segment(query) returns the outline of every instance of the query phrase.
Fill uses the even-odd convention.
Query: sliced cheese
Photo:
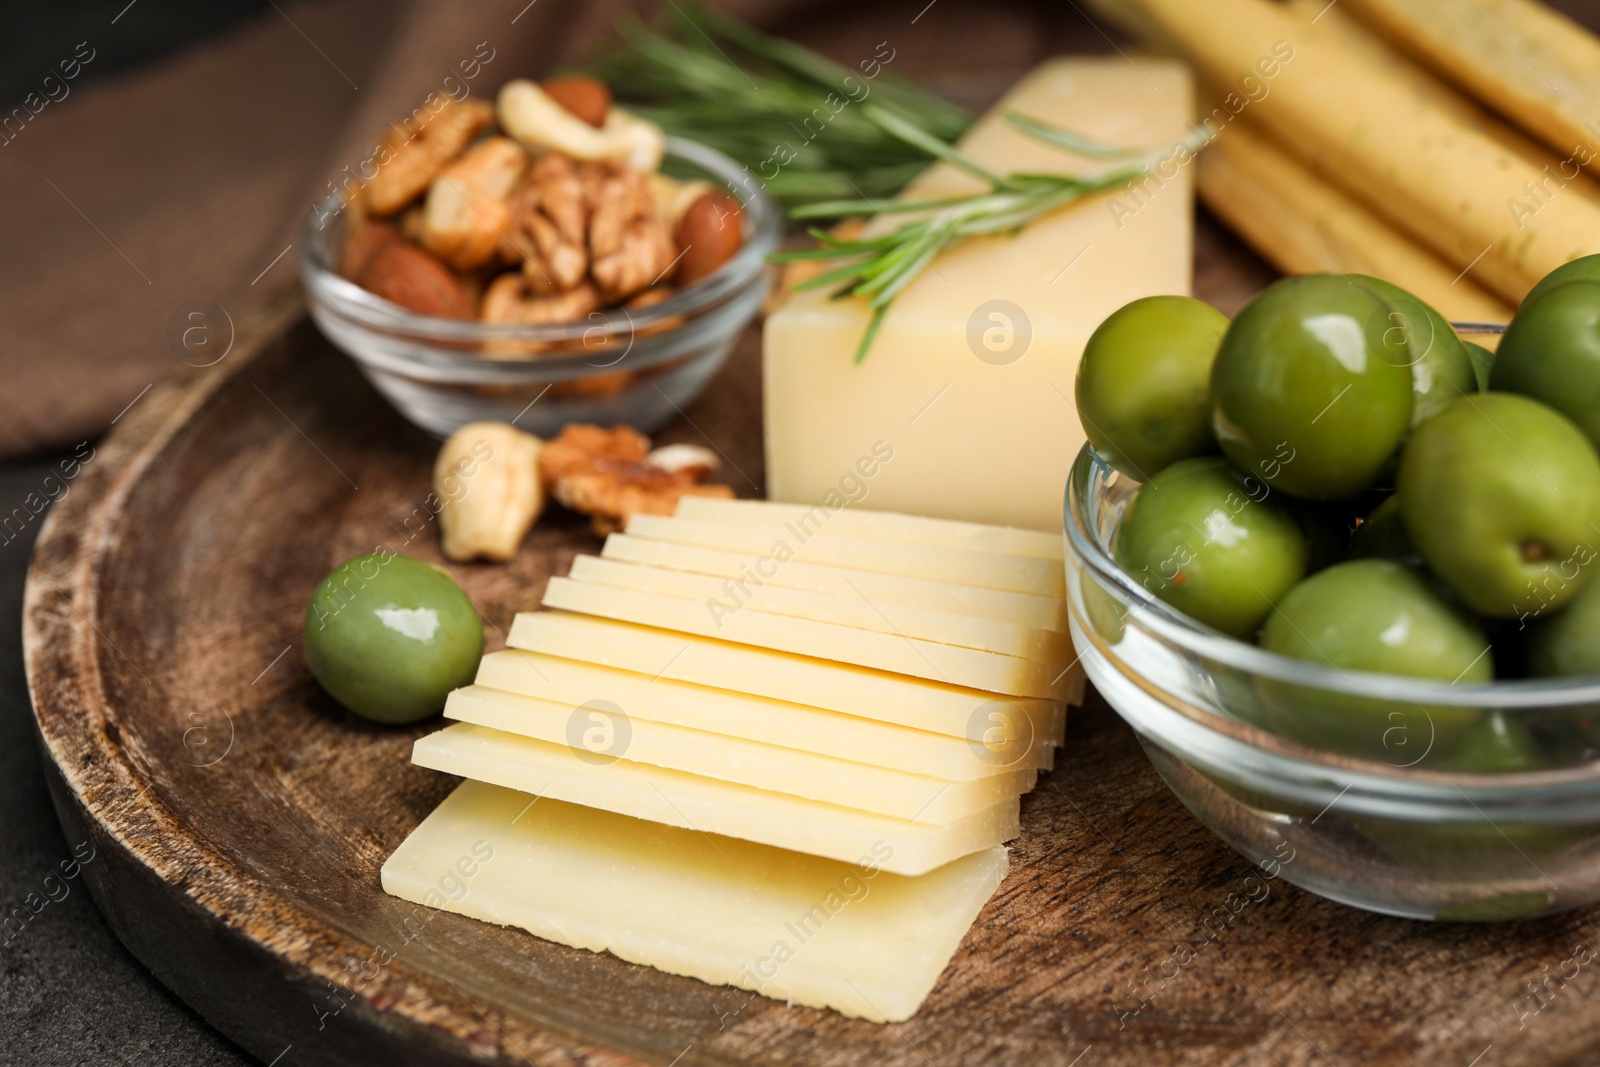
[[[428,768],[519,791],[712,834],[719,834],[848,862],[873,853],[874,846],[889,850],[882,869],[917,876],[959,857],[1003,843],[1019,833],[1018,802],[1015,797],[977,814],[942,825],[887,817],[621,759],[606,760],[589,753],[462,722],[416,740],[412,762]]]
[[[808,536],[817,533],[900,542],[910,542],[954,548],[1063,560],[1063,542],[1057,535],[1031,530],[861,509],[854,506],[803,505],[765,501],[686,496],[679,501],[675,516],[693,521],[753,525],[771,529],[789,527]]]
[[[718,577],[751,587],[766,586],[862,597],[879,604],[891,604],[970,615],[1063,632],[1067,630],[1064,598],[1043,596],[789,560],[780,564],[768,556],[733,552],[671,542],[649,540],[618,533],[608,536],[601,554],[604,558]]]
[[[833,661],[878,669],[1002,694],[1055,699],[1065,694],[1060,684],[1064,670],[1053,665],[976,650],[805,619],[781,616],[746,608],[727,615],[718,615],[699,602],[551,577],[542,602],[545,606]]]
[[[506,640],[510,647],[632,671],[653,678],[672,679],[771,698],[958,737],[981,740],[995,728],[996,718],[1022,713],[1039,734],[1050,736],[1064,713],[1060,702],[1008,697],[858,667],[564,612],[540,611],[517,614]]]
[[[905,727],[812,707],[514,649],[487,654],[480,663],[477,685],[575,707],[597,700],[609,701],[633,718],[661,722],[845,760],[956,781],[980,778],[1019,768],[1050,769],[1057,737],[1049,732],[1057,726],[1053,718],[1037,725],[1019,712],[1001,716],[982,739],[970,739]]]
[[[571,579],[701,602],[709,616],[716,621],[748,608],[772,614],[829,623],[991,652],[1064,666],[1072,659],[1072,647],[1066,634],[1013,623],[873,601],[861,594],[816,593],[775,586],[734,585],[732,581],[590,556],[578,556],[568,572]]]
[[[938,825],[969,817],[1020,795],[1035,786],[1037,770],[1020,767],[982,778],[957,782],[818,755],[636,717],[615,701],[597,700],[575,705],[539,700],[477,685],[454,691],[447,700],[444,717],[586,751],[597,757],[619,758],[867,812]]]
[[[812,563],[1054,597],[1065,596],[1064,570],[1059,560],[855,537],[805,537],[787,529],[775,535],[761,528],[639,514],[630,519],[625,531],[632,536],[756,555],[780,565],[791,559]]]
[[[1068,470],[1085,440],[1072,399],[1076,367],[1087,337],[1108,314],[1140,296],[1189,292],[1193,265],[1191,168],[1170,163],[1146,180],[1074,204],[1017,232],[966,240],[945,252],[897,297],[864,361],[854,356],[872,313],[863,299],[834,300],[826,289],[791,294],[763,328],[765,433],[769,493],[776,500],[805,504],[863,498],[879,509],[1059,532]],[[1116,146],[1168,151],[1187,131],[1194,99],[1189,72],[1177,61],[1113,56],[1051,60],[1030,73],[964,135],[959,145],[969,157],[995,170],[1087,174],[1116,164],[1074,156],[1028,137],[1004,119],[1013,110]],[[978,180],[943,163],[912,183],[901,196],[916,199],[967,195],[984,188]]]
[[[381,869],[384,891],[414,903],[528,931],[542,938],[719,985],[732,985],[784,1000],[880,1022],[904,1020],[917,1010],[1008,869],[1005,848],[986,849],[913,879],[886,872],[871,851],[841,863],[545,799],[529,806],[530,796],[469,781],[460,786],[409,836]]]

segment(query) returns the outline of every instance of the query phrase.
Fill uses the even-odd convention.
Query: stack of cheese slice
[[[1019,799],[1051,765],[1069,704],[1084,686],[1065,632],[1060,539],[1050,534],[833,507],[686,498],[673,518],[638,516],[595,557],[577,558],[568,577],[551,578],[542,611],[517,616],[504,650],[485,656],[475,684],[451,694],[445,712],[456,724],[416,742],[415,763],[470,779],[384,865],[384,888],[401,896],[694,977],[882,1021],[914,1013],[1006,868],[1004,842],[1018,833]],[[480,840],[493,852],[459,900],[440,899],[439,876]]]

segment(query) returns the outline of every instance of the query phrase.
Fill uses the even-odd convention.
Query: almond
[[[590,77],[579,75],[571,75],[546,80],[539,85],[549,97],[566,110],[590,125],[597,128],[604,126],[612,99],[611,91],[604,83]]]
[[[352,219],[340,250],[338,265],[338,274],[359,285],[367,265],[376,250],[385,244],[399,239],[394,227],[386,223]]]
[[[425,251],[397,237],[377,246],[368,257],[357,283],[375,295],[420,314],[453,319],[470,319],[476,314],[473,302],[455,275],[439,260]]]
[[[678,223],[676,238],[682,253],[676,272],[678,285],[689,285],[712,274],[736,254],[742,244],[741,207],[738,201],[723,192],[712,189],[688,205]]]

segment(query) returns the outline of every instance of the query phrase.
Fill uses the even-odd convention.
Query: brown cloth
[[[314,201],[338,172],[365,159],[386,122],[407,112],[430,91],[469,89],[486,97],[514,76],[541,76],[558,64],[579,62],[610,39],[618,13],[631,8],[650,15],[656,5],[615,0],[504,0],[467,4],[436,0],[283,2],[262,17],[140,69],[76,87],[0,135],[0,459],[68,445],[98,435],[153,383],[194,354],[177,341],[197,304],[217,304],[231,315],[297,269],[293,243]],[[1104,50],[1110,45],[1071,5],[999,6],[979,0],[859,4],[746,0],[718,5],[850,64],[886,39],[897,52],[893,67],[968,105],[983,105],[1036,60],[1062,50]],[[114,47],[117,25],[61,61],[92,64],[99,48]],[[492,56],[466,81],[461,63]]]

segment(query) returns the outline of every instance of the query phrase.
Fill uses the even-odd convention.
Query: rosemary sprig
[[[817,247],[776,253],[771,261],[840,260],[844,263],[796,286],[797,290],[834,288],[834,298],[865,297],[873,314],[854,354],[857,364],[865,358],[895,298],[921,274],[938,254],[969,237],[1015,232],[1055,210],[1091,194],[1144,177],[1155,164],[1184,150],[1197,151],[1210,139],[1210,131],[1202,126],[1168,152],[1157,153],[1113,148],[1014,112],[1005,117],[1015,128],[1046,143],[1082,156],[1135,159],[1084,177],[1042,173],[994,174],[948,144],[892,113],[868,103],[860,113],[895,138],[981,179],[990,188],[969,196],[932,200],[879,202],[870,197],[814,203],[791,210],[791,219],[812,219],[911,214],[919,217],[895,225],[889,234],[855,239],[842,238],[815,227],[808,232],[820,242]]]
[[[732,17],[684,0],[673,0],[666,25],[654,29],[636,20],[623,26],[625,45],[590,66],[630,109],[674,134],[712,146],[743,164],[767,192],[786,207],[853,196],[890,197],[926,166],[927,154],[861,115],[862,104],[870,103],[943,142],[953,140],[971,123],[970,113],[894,74],[880,56],[862,56],[876,75],[838,65],[788,40],[767,36]]]

